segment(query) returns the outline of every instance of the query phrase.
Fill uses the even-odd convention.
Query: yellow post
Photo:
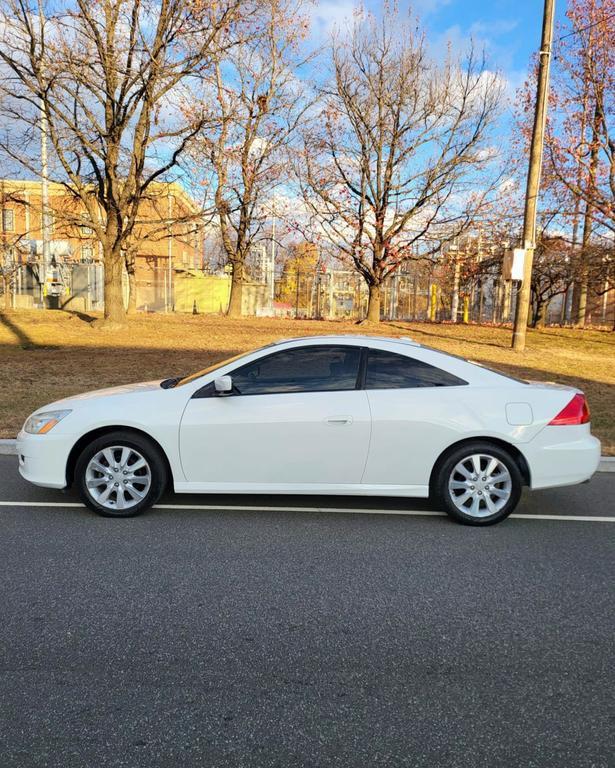
[[[430,304],[429,319],[434,322],[436,318],[437,302],[437,284],[432,284],[430,294]]]
[[[463,322],[464,324],[468,324],[469,320],[469,296],[465,295],[463,298]]]

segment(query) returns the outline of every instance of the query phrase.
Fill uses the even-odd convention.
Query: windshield
[[[186,377],[179,379],[173,386],[175,387],[184,385],[193,381],[227,365],[250,355],[259,350],[251,350],[248,352],[243,352],[222,361],[217,362]],[[266,345],[270,347],[274,345]],[[265,349],[266,347],[261,348]]]

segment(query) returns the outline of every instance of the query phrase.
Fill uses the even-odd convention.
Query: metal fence
[[[14,308],[37,309],[56,308],[73,309],[77,311],[102,311],[104,307],[104,272],[102,265],[93,263],[59,264],[48,270],[45,278],[42,262],[28,262],[16,267],[10,276],[11,303]]]
[[[458,322],[507,323],[515,316],[516,284],[504,280],[497,274],[485,277],[468,285],[459,285],[457,302],[453,298],[453,286],[432,268],[418,263],[412,271],[395,274],[384,283],[381,293],[381,315],[383,319],[417,321],[450,321],[456,302]],[[243,314],[247,316],[279,316],[304,319],[361,320],[367,312],[368,290],[364,279],[354,271],[319,269],[270,275],[265,281],[247,280],[243,288]],[[101,264],[64,263],[48,271],[46,281],[42,277],[42,265],[36,261],[19,265],[11,278],[11,305],[16,308],[57,308],[86,312],[103,310],[104,272]],[[231,278],[226,274],[213,274],[191,269],[176,269],[170,274],[164,270],[130,280],[124,274],[123,285],[126,305],[132,290],[135,308],[141,312],[223,313],[227,310]],[[546,324],[559,324],[565,321],[565,296],[559,296],[551,301],[545,316]],[[606,302],[601,315],[598,311],[593,321],[598,324],[608,322]]]
[[[366,315],[368,299],[368,288],[363,278],[355,272],[334,270],[319,273],[281,275],[275,282],[276,313],[301,318],[361,320]],[[385,281],[381,291],[381,317],[388,320],[431,321],[451,320],[453,309],[453,292],[451,287],[427,272],[418,270],[413,274],[398,273]],[[496,278],[470,287],[464,286],[460,287],[458,299],[457,320],[469,322],[507,322],[513,317],[516,293],[510,284]]]

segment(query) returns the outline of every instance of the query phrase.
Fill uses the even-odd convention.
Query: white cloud
[[[511,41],[511,32],[517,28],[519,22],[509,19],[497,19],[489,22],[477,21],[466,28],[457,24],[449,27],[440,33],[429,37],[429,46],[432,56],[437,59],[443,59],[449,50],[453,56],[463,55],[472,43],[476,51],[484,50],[487,56],[489,67],[498,71],[505,105],[509,106],[514,102],[517,90],[523,83],[527,75],[527,71],[514,68],[515,46]]]
[[[422,18],[440,11],[444,7],[450,4],[452,0],[415,0],[411,4],[411,9]]]
[[[343,32],[349,29],[353,20],[361,10],[359,3],[352,0],[322,0],[315,3],[310,10],[311,36],[323,41],[335,32]]]

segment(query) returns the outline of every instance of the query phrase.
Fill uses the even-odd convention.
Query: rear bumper
[[[518,446],[525,457],[530,469],[531,489],[538,489],[578,484],[589,480],[597,470],[600,462],[600,441],[589,433],[589,424],[578,426],[546,426],[530,443]]]
[[[16,446],[19,462],[19,473],[28,481],[39,486],[57,489],[65,488],[67,484],[66,477],[67,461],[73,441],[65,435],[52,436],[52,434],[40,435],[32,435],[21,431],[18,436]]]

